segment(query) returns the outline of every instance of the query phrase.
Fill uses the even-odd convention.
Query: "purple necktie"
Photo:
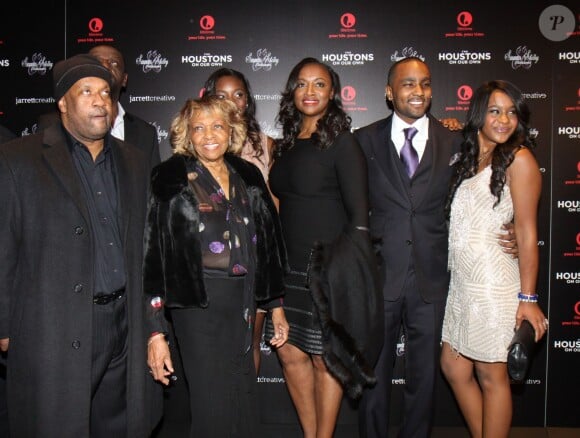
[[[418,153],[412,144],[412,140],[418,131],[414,126],[409,128],[403,129],[405,138],[405,142],[400,152],[400,157],[410,178],[412,177],[419,163]]]

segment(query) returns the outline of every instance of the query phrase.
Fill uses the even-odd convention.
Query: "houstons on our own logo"
[[[181,60],[182,64],[189,64],[193,67],[220,67],[224,65],[233,61],[233,57],[229,54],[225,55],[218,55],[209,53],[205,53],[201,55],[182,55]]]
[[[571,139],[580,139],[580,125],[578,126],[559,126],[557,130],[558,135],[561,136],[566,136]]]
[[[554,274],[554,276],[555,280],[564,282],[568,284],[580,284],[580,271],[576,272],[558,272]]]
[[[556,207],[559,209],[564,209],[571,213],[580,213],[580,200],[558,200],[556,203]]]
[[[364,65],[365,63],[374,61],[374,53],[359,53],[348,51],[340,53],[326,53],[321,55],[322,62],[329,63],[334,66],[338,65],[345,66],[357,66]]]
[[[438,53],[438,61],[446,62],[451,65],[463,65],[482,64],[482,62],[491,60],[491,52],[472,52],[468,50],[463,50],[459,52],[442,52]]]

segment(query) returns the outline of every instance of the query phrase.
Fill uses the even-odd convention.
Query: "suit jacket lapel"
[[[137,133],[131,116],[126,113],[124,115],[124,141],[136,145],[137,143]]]
[[[409,204],[408,182],[403,179],[404,177],[401,173],[400,168],[401,162],[395,146],[391,138],[392,116],[386,120],[386,122],[378,132],[377,141],[373,145],[375,156],[378,161],[386,179],[392,187],[389,190],[391,196],[399,198],[399,201],[404,204]]]
[[[420,205],[431,183],[434,172],[433,161],[436,148],[434,146],[431,136],[426,142],[425,149],[418,168],[413,178],[413,183],[415,206]]]
[[[389,158],[390,153],[389,149],[393,146],[390,141],[391,118],[389,118],[383,126],[377,130],[377,135],[372,143],[372,151],[375,159],[384,174],[388,177],[391,170],[389,165],[390,157]]]
[[[43,132],[43,143],[45,146],[43,154],[48,165],[52,170],[55,176],[60,182],[63,188],[74,201],[86,222],[89,222],[89,217],[86,205],[84,199],[83,189],[73,162],[72,157],[62,130],[60,123],[47,127]]]
[[[424,182],[414,185],[415,191],[415,204],[416,206],[420,205],[429,189],[435,176],[437,167],[436,164],[440,152],[438,146],[440,142],[436,135],[436,130],[432,128],[434,123],[439,123],[435,118],[428,114],[429,120],[429,134],[424,153],[414,178],[416,178],[418,183],[421,178]]]

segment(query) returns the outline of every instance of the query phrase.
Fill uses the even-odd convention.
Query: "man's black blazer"
[[[461,136],[444,128],[437,119],[429,115],[428,141],[419,166],[411,181],[404,172],[399,156],[391,139],[392,115],[354,132],[366,156],[368,164],[371,213],[370,224],[372,237],[382,239],[381,252],[383,260],[384,284],[383,293],[386,300],[395,300],[400,296],[410,265],[414,266],[421,296],[428,302],[444,300],[447,296],[449,277],[447,270],[448,238],[448,226],[443,212],[451,175],[450,159],[459,149]]]

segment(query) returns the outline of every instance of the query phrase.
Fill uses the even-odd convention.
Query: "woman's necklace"
[[[216,189],[219,189],[225,198],[229,200],[229,171],[224,162],[220,165],[217,165],[213,167],[205,165],[206,168],[217,183]]]
[[[489,155],[492,151],[492,149],[489,150],[483,153],[480,153],[480,155],[478,159],[478,165],[482,163]]]
[[[213,167],[206,165],[204,166],[207,168],[210,173],[218,183],[221,183],[223,179],[227,179],[225,177],[229,176],[229,172],[227,166],[223,163],[218,170],[217,166]]]

